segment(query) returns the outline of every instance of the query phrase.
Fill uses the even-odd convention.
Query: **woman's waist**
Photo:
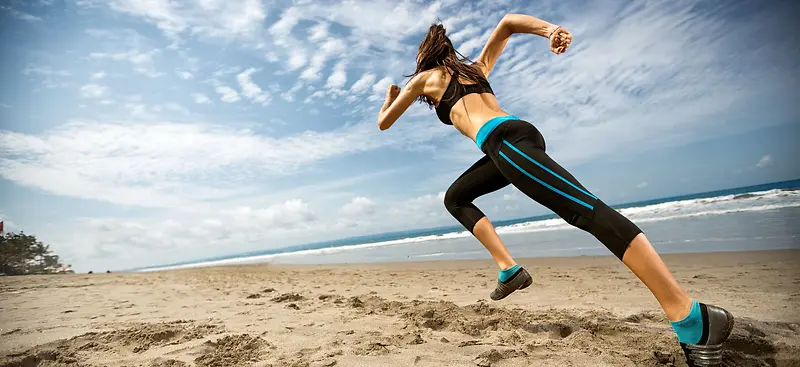
[[[479,149],[483,150],[483,146],[490,135],[495,131],[497,127],[508,121],[517,120],[522,120],[518,117],[510,114],[506,114],[493,117],[484,122],[478,129],[473,139],[478,147]]]
[[[488,109],[484,110],[471,111],[469,114],[452,113],[451,120],[455,128],[464,135],[469,137],[474,140],[478,131],[490,121],[494,119],[506,116],[510,116],[510,114],[501,110],[493,110]]]

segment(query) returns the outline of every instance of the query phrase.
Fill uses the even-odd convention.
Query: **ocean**
[[[630,219],[642,229],[659,253],[678,253],[757,250],[800,249],[800,180],[767,184],[657,199],[612,206]],[[185,262],[132,270],[130,271],[154,271],[206,266],[259,263],[312,264],[476,259],[491,259],[487,250],[461,226],[447,227],[364,236]],[[612,255],[609,251],[591,235],[572,227],[553,214],[493,223],[514,258],[567,256]]]

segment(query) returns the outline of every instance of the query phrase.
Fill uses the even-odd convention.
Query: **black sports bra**
[[[437,116],[444,124],[451,125],[453,124],[450,118],[450,113],[452,108],[460,99],[466,95],[476,93],[490,93],[494,95],[494,93],[490,85],[486,79],[476,84],[462,84],[458,79],[458,73],[453,73],[447,88],[442,97],[436,109]],[[457,85],[462,88],[456,88]]]

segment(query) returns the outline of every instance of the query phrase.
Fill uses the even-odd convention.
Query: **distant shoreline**
[[[358,245],[364,245],[430,236],[437,236],[449,233],[463,232],[463,228],[455,225],[451,226],[405,231],[400,231],[343,238],[339,239],[301,244],[266,250],[259,250],[201,259],[195,259],[173,263],[148,266],[116,271],[129,272],[151,271],[157,269],[190,266],[213,266],[217,264],[198,265],[208,263],[230,261],[252,257],[279,255],[299,252]],[[616,210],[621,210],[678,201],[689,200],[732,195],[736,196],[753,192],[800,188],[800,179],[793,180],[698,193],[633,202],[613,206]],[[558,219],[555,214],[540,215],[509,220],[498,220],[493,222],[496,228],[524,223]]]
[[[313,264],[270,263],[232,264],[223,264],[191,268],[156,270],[148,273],[158,273],[196,271],[200,269],[215,269],[224,271],[269,269],[298,270],[372,269],[400,270],[451,269],[469,269],[485,267],[491,268],[495,266],[493,260],[487,255],[486,259],[453,260],[447,259],[403,261],[371,262],[357,262]],[[755,263],[772,260],[778,257],[790,258],[800,261],[800,249],[784,249],[782,250],[760,250],[697,252],[681,252],[660,254],[665,263],[679,263],[686,266],[724,264],[737,261],[742,264]],[[621,264],[615,256],[609,255],[520,257],[516,259],[518,263],[528,266],[540,267],[545,266],[562,266],[573,267],[616,264]]]

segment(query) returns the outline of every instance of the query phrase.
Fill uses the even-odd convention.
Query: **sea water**
[[[658,199],[613,206],[642,229],[659,253],[678,253],[789,249],[800,249],[800,180]],[[391,233],[295,246],[281,249],[249,253],[161,266],[137,270],[147,271],[216,265],[258,263],[315,264],[472,259],[490,259],[489,253],[472,235],[461,227],[453,227]],[[607,249],[591,235],[575,228],[553,214],[494,223],[495,227],[514,258],[595,255],[612,255]]]

